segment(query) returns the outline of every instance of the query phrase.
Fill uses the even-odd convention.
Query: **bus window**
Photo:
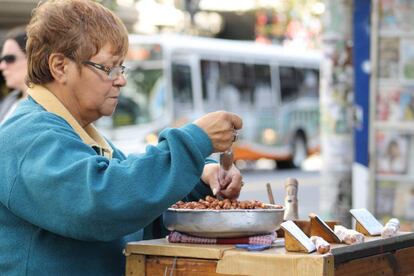
[[[254,91],[252,76],[248,74],[249,70],[249,65],[242,63],[228,62],[230,63],[221,63],[220,66],[221,71],[220,78],[221,87],[218,88],[226,93],[222,93],[223,98],[227,99],[227,106],[231,107],[230,111],[239,112],[251,109],[254,100],[253,95],[253,89]]]
[[[251,64],[228,62],[222,62],[205,60],[201,60],[202,92],[205,112],[209,112],[214,111],[219,109],[223,109],[234,112],[247,112],[267,106],[270,107],[274,105],[275,101],[271,89],[270,65]]]
[[[217,110],[218,108],[217,90],[219,85],[219,74],[220,76],[219,68],[219,64],[217,61],[201,60],[200,65],[201,70],[202,86],[202,94],[204,109],[207,112],[211,112]]]
[[[242,82],[242,78],[244,77],[242,65],[238,63],[231,63],[223,62],[219,64],[220,72],[218,90],[218,97],[220,104],[221,109],[233,112],[239,112],[239,108],[241,107],[241,103],[243,96],[243,92],[241,89],[243,85]]]
[[[246,72],[245,65],[241,63],[235,63],[221,62],[205,60],[201,60],[201,69],[204,109],[207,112],[215,111],[221,109],[234,112],[239,112],[246,104],[250,104],[251,98],[249,94],[251,90],[246,89],[245,80],[246,77],[245,72]]]
[[[271,85],[271,80],[270,65],[254,65],[254,71],[252,75],[254,79],[254,101],[255,109],[270,108],[274,108],[275,104],[275,98],[272,94]]]
[[[281,96],[282,102],[287,102],[295,100],[299,98],[308,97],[319,97],[319,73],[317,69],[299,68],[293,67],[289,67],[281,66],[279,69],[280,74],[280,78]]]
[[[280,82],[281,98],[282,102],[287,102],[292,101],[298,98],[299,94],[299,87],[300,83],[298,83],[297,78],[297,69],[293,67],[280,66],[279,70],[280,78]]]
[[[318,70],[314,69],[302,69],[303,72],[301,82],[301,89],[300,91],[301,97],[318,97],[319,95],[319,74]]]
[[[190,66],[182,64],[172,64],[172,77],[173,91],[174,109],[174,113],[177,118],[185,117],[190,114],[188,113],[193,111],[194,104],[193,103],[193,97],[191,75],[191,70]]]

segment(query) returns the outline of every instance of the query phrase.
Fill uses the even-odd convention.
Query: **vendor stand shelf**
[[[164,239],[152,240],[128,243],[125,250],[126,260],[126,275],[149,275],[154,276],[161,275],[190,276],[257,275],[263,276],[280,275],[313,275],[414,275],[414,233],[402,233],[396,237],[385,239],[378,237],[366,237],[366,242],[357,245],[331,244],[332,248],[331,253],[322,255],[315,253],[310,254],[285,252],[284,247],[275,247],[259,252],[249,252],[243,249],[237,249],[232,245],[212,245],[190,244],[170,243]]]

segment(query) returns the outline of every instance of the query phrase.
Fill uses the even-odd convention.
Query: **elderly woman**
[[[224,151],[230,147],[234,138],[234,130],[241,129],[242,123],[238,116],[225,112],[210,113],[192,123],[177,129],[167,129],[160,133],[158,146],[148,147],[145,154],[126,156],[101,136],[92,123],[103,116],[111,115],[116,107],[121,87],[125,85],[125,69],[122,63],[128,48],[127,31],[119,19],[109,10],[94,1],[84,0],[53,0],[42,3],[35,11],[28,27],[27,55],[28,61],[29,98],[22,102],[10,119],[6,121],[0,130],[0,174],[2,178],[0,189],[0,275],[122,275],[124,271],[122,250],[126,241],[160,237],[161,229],[158,218],[170,205],[181,199],[194,200],[212,194],[212,189],[218,189],[218,165],[205,160],[211,153]],[[233,167],[220,191],[222,196],[230,198],[238,197],[241,185],[240,171]]]
[[[27,38],[25,28],[23,27],[18,27],[13,29],[6,35],[6,39],[3,45],[0,61],[0,69],[5,79],[7,87],[14,89],[1,103],[0,108],[0,124],[8,118],[16,108],[19,102],[26,97],[26,93],[27,87],[25,81],[27,73],[26,42]]]

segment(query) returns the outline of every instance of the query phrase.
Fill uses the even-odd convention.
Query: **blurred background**
[[[285,195],[284,182],[289,176],[299,180],[299,217],[305,220],[312,211],[327,219],[337,219],[346,225],[351,225],[352,221],[348,210],[352,208],[368,208],[382,223],[395,216],[402,221],[404,229],[412,229],[414,218],[414,161],[410,158],[414,153],[413,133],[414,73],[413,29],[414,3],[408,0],[149,0],[102,0],[97,1],[116,12],[130,31],[130,49],[125,64],[130,70],[127,86],[123,88],[117,109],[112,117],[104,118],[96,123],[102,132],[126,153],[144,152],[147,145],[157,143],[158,135],[163,128],[181,126],[208,112],[225,109],[239,114],[245,122],[239,141],[234,145],[235,163],[242,172],[246,183],[240,198],[270,201],[265,183],[270,183],[276,203],[283,204]],[[27,24],[32,10],[40,1],[18,0],[0,0],[0,43],[10,28]],[[9,92],[0,73],[0,99]]]

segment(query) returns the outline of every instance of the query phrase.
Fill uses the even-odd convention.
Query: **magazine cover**
[[[381,79],[389,79],[398,80],[399,76],[400,49],[400,39],[397,37],[384,37],[379,39],[378,58],[378,77]]]
[[[414,88],[405,88],[401,91],[400,96],[400,105],[402,116],[402,120],[407,121],[414,121]]]
[[[383,174],[391,174],[395,175],[400,174],[406,174],[408,165],[408,161],[409,149],[408,147],[409,139],[407,135],[381,132],[377,132],[376,137],[377,161],[377,169],[378,173]]]
[[[414,24],[414,18],[413,14],[414,10],[414,1],[410,0],[394,0],[395,4],[394,7],[395,15],[397,18],[398,23],[402,32],[412,32],[413,30],[412,28]]]
[[[412,15],[414,11],[414,1],[410,0],[380,0],[379,13],[380,11],[379,23],[380,31],[383,32],[388,33],[409,32],[413,31],[412,27],[414,24],[414,18]]]
[[[384,32],[398,32],[399,30],[399,23],[398,21],[396,12],[397,12],[395,5],[396,5],[395,0],[381,0],[379,4],[380,4],[379,11],[380,11],[379,22],[379,29]]]
[[[395,195],[393,211],[393,215],[399,217],[410,220],[414,219],[414,187],[412,184],[408,183],[401,183],[396,187],[395,191]]]
[[[401,108],[401,101],[400,96],[402,88],[398,86],[383,85],[379,85],[379,90],[377,94],[376,115],[376,119],[380,121],[401,121],[403,118],[403,112]],[[404,97],[404,103],[408,100]]]
[[[414,84],[414,46],[413,48],[414,42],[414,38],[409,38],[411,39],[402,39],[401,44],[401,51],[400,64],[401,66],[400,71],[401,77],[400,77],[402,82],[407,83]]]

